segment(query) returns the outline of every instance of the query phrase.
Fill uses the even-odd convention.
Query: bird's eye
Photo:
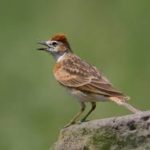
[[[51,44],[54,46],[56,46],[58,43],[55,41],[54,40]]]

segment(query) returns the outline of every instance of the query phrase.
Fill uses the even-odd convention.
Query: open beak
[[[38,44],[46,46],[47,47],[43,47],[36,49],[39,50],[47,50],[48,45],[47,44],[45,41],[41,41],[43,42],[38,42]]]

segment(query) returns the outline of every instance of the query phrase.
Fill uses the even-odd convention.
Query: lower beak
[[[43,47],[36,49],[39,50],[47,50],[48,45],[47,44],[44,40],[43,42],[38,42],[38,44],[46,46],[47,47]]]
[[[46,50],[48,48],[37,48],[37,50]]]

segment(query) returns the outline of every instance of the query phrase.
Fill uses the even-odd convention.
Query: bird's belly
[[[104,101],[104,102],[108,100],[107,97],[106,97],[102,95],[94,94],[90,94],[74,89],[68,89],[69,93],[75,97],[80,101],[83,102],[93,102]]]

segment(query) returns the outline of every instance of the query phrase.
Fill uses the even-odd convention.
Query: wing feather
[[[55,74],[55,76],[59,83],[65,86],[72,88],[76,88],[80,90],[85,92],[98,94],[106,96],[125,96],[121,92],[115,89],[106,77],[104,77],[96,67],[90,65],[84,61],[81,61],[81,59],[79,57],[75,56],[70,59],[66,59],[66,60],[61,63],[63,63],[61,68]]]

